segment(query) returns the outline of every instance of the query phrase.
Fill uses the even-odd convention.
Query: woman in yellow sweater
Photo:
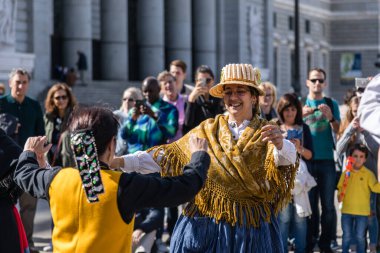
[[[354,161],[352,165],[352,169],[346,169],[340,178],[338,185],[338,193],[339,199],[342,203],[342,207],[341,211],[342,215],[341,221],[343,233],[342,253],[349,253],[350,241],[355,238],[357,245],[357,253],[365,253],[365,232],[368,222],[368,217],[370,214],[370,193],[373,192],[380,193],[380,184],[373,173],[363,165],[365,162],[368,155],[368,149],[362,144],[357,144],[350,150],[349,155],[353,157]]]
[[[48,199],[50,205],[54,226],[52,238],[54,252],[131,252],[131,245],[135,211],[147,207],[160,207],[177,205],[191,200],[201,188],[205,180],[210,162],[210,158],[207,152],[207,143],[203,140],[195,137],[190,141],[190,145],[193,149],[191,160],[185,167],[185,173],[181,176],[165,179],[133,173],[124,173],[110,169],[108,165],[113,158],[115,153],[118,121],[111,111],[100,107],[89,107],[79,109],[73,116],[70,126],[71,142],[76,159],[76,168],[64,168],[56,167],[45,170],[46,164],[43,158],[43,154],[48,151],[51,145],[43,146],[47,137],[32,137],[27,140],[24,150],[16,165],[14,180],[23,190],[36,197]]]

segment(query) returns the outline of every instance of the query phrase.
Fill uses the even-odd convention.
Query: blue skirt
[[[229,223],[223,222],[216,223],[214,218],[195,216],[197,217],[189,217],[181,215],[177,222],[171,238],[170,247],[170,252],[176,253],[183,252],[196,252],[209,253],[213,252],[218,253],[222,253],[226,252],[231,253],[242,252],[269,253],[283,253],[283,249],[280,230],[276,219],[272,213],[270,223],[262,221],[259,228],[239,226],[233,226]]]

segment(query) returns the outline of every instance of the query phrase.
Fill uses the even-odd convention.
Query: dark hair
[[[294,124],[301,125],[303,124],[302,112],[302,108],[301,103],[298,99],[296,94],[292,93],[287,93],[280,97],[280,98],[277,105],[277,112],[282,122],[284,122],[284,118],[283,114],[284,110],[292,106],[294,106],[295,107],[297,111]]]
[[[71,133],[73,133],[80,130],[91,129],[93,133],[97,150],[98,155],[101,155],[105,152],[107,144],[109,144],[113,137],[117,135],[119,125],[117,117],[113,114],[111,110],[102,107],[94,106],[92,107],[82,107],[75,110],[73,114],[69,128]]]
[[[185,62],[181,60],[173,60],[170,64],[171,67],[172,65],[178,67],[180,67],[184,73],[186,72],[187,68],[187,66]]]
[[[321,68],[311,68],[313,69],[309,70],[308,75],[308,79],[310,75],[310,74],[312,71],[316,71],[323,74],[324,75],[324,79],[326,79],[327,78],[325,70]]]
[[[211,79],[215,79],[214,75],[210,67],[206,65],[202,65],[200,66],[196,69],[195,76],[195,80],[196,80],[199,73],[207,73],[213,78]]]
[[[363,144],[356,144],[350,149],[349,154],[351,157],[353,153],[356,150],[358,150],[364,153],[365,153],[365,158],[369,157],[368,156],[368,152],[369,152],[367,147]]]
[[[71,90],[67,84],[63,83],[56,83],[50,88],[47,94],[45,102],[45,109],[47,113],[52,113],[54,112],[56,108],[54,104],[54,93],[60,90],[64,90],[66,93],[68,99],[68,103],[67,107],[71,109],[72,109],[77,105],[76,100]]]

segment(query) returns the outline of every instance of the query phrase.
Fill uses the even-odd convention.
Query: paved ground
[[[36,245],[37,248],[42,251],[43,247],[48,245],[50,241],[51,237],[51,217],[49,207],[47,201],[43,200],[39,200],[38,203],[37,212],[35,220],[34,236]],[[342,232],[340,228],[340,214],[338,211],[338,244],[341,245],[341,238]],[[341,252],[340,249],[336,252]],[[336,206],[338,209],[338,206],[336,202]]]

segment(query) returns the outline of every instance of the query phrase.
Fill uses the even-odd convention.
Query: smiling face
[[[59,111],[63,111],[68,107],[69,101],[68,95],[66,91],[62,89],[55,91],[52,98],[53,100],[54,105]]]
[[[295,119],[297,114],[297,110],[295,106],[289,106],[283,110],[283,116],[285,125],[290,125],[290,126],[295,124]]]
[[[235,84],[227,84],[224,86],[223,99],[224,103],[227,110],[229,114],[231,120],[241,123],[245,120],[252,120],[252,111],[258,101],[257,100],[257,96],[253,96],[249,90],[248,86]]]
[[[164,96],[168,98],[171,101],[176,101],[178,94],[177,87],[176,89],[175,79],[174,77],[170,75],[165,75],[160,82],[161,90]]]

